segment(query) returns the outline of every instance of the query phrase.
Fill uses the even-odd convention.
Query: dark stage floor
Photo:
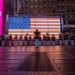
[[[21,46],[14,47],[16,46],[8,47],[9,46],[5,47],[0,47],[0,75],[75,75],[75,46],[61,46],[58,45],[54,46],[40,46],[39,48],[35,48],[35,46],[25,46],[19,47]]]

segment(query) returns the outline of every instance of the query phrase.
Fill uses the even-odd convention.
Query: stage
[[[63,45],[61,46],[58,45],[54,46],[40,46],[39,48],[35,48],[35,46],[23,46],[19,47],[21,46],[14,47],[16,46],[7,47],[9,46],[4,47],[0,47],[0,75],[39,75],[37,74],[42,75],[63,75],[61,74],[68,75],[75,75],[75,50],[74,51],[75,46],[71,46],[69,45],[67,46]]]

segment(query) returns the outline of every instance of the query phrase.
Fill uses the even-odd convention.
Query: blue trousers
[[[39,47],[39,39],[35,39],[35,46],[38,47]]]

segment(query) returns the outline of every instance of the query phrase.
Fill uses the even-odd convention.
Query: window
[[[64,24],[66,24],[66,21],[64,19]]]
[[[75,24],[75,20],[69,20],[68,23],[71,24]]]
[[[37,0],[34,1],[37,2]]]
[[[63,18],[65,18],[65,15],[63,15]]]
[[[53,13],[55,13],[55,10],[53,10]]]
[[[48,0],[48,2],[51,2],[51,0]]]
[[[45,2],[46,2],[46,0],[42,1]]]
[[[64,4],[62,4],[62,7],[64,7]]]
[[[71,4],[72,7],[74,7],[74,4]]]
[[[58,10],[58,13],[61,13],[61,10]]]
[[[70,4],[68,4],[67,7],[70,7]]]
[[[72,9],[72,12],[74,12],[74,9]]]
[[[67,11],[68,12],[70,12],[69,8]]]
[[[60,7],[60,4],[58,4],[58,7]]]
[[[57,1],[60,2],[60,0]]]
[[[22,3],[24,3],[24,0],[22,0]]]
[[[37,5],[35,5],[35,8],[37,8]]]
[[[46,5],[42,6],[45,8],[46,8]]]
[[[28,12],[25,12],[25,14],[28,14]]]
[[[68,3],[70,0],[67,0]]]
[[[52,6],[55,7],[55,5]]]
[[[62,13],[65,13],[65,10],[62,10]]]
[[[52,1],[55,2],[55,0]]]
[[[51,7],[51,5],[48,5],[48,7]]]
[[[61,1],[64,2],[64,0]]]
[[[31,8],[33,8],[33,5],[31,5]]]
[[[42,8],[41,4],[40,6],[39,4],[39,8]]]
[[[74,0],[71,0],[72,3]]]

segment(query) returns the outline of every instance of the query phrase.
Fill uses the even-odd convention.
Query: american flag
[[[33,31],[34,33],[35,29],[37,29],[41,32],[41,36],[43,36],[43,34],[46,34],[48,32],[50,36],[53,34],[54,34],[57,39],[58,37],[58,36],[61,31],[61,22],[60,24],[61,20],[60,22],[60,17],[58,17],[54,16],[56,17],[52,16],[53,17],[48,16],[44,16],[36,17],[38,16],[30,17],[27,16],[23,17],[9,17],[8,26],[8,33],[13,35],[14,37],[16,33],[17,34],[18,34],[19,37],[21,34],[24,35],[27,33],[32,35],[30,36],[34,36]]]

